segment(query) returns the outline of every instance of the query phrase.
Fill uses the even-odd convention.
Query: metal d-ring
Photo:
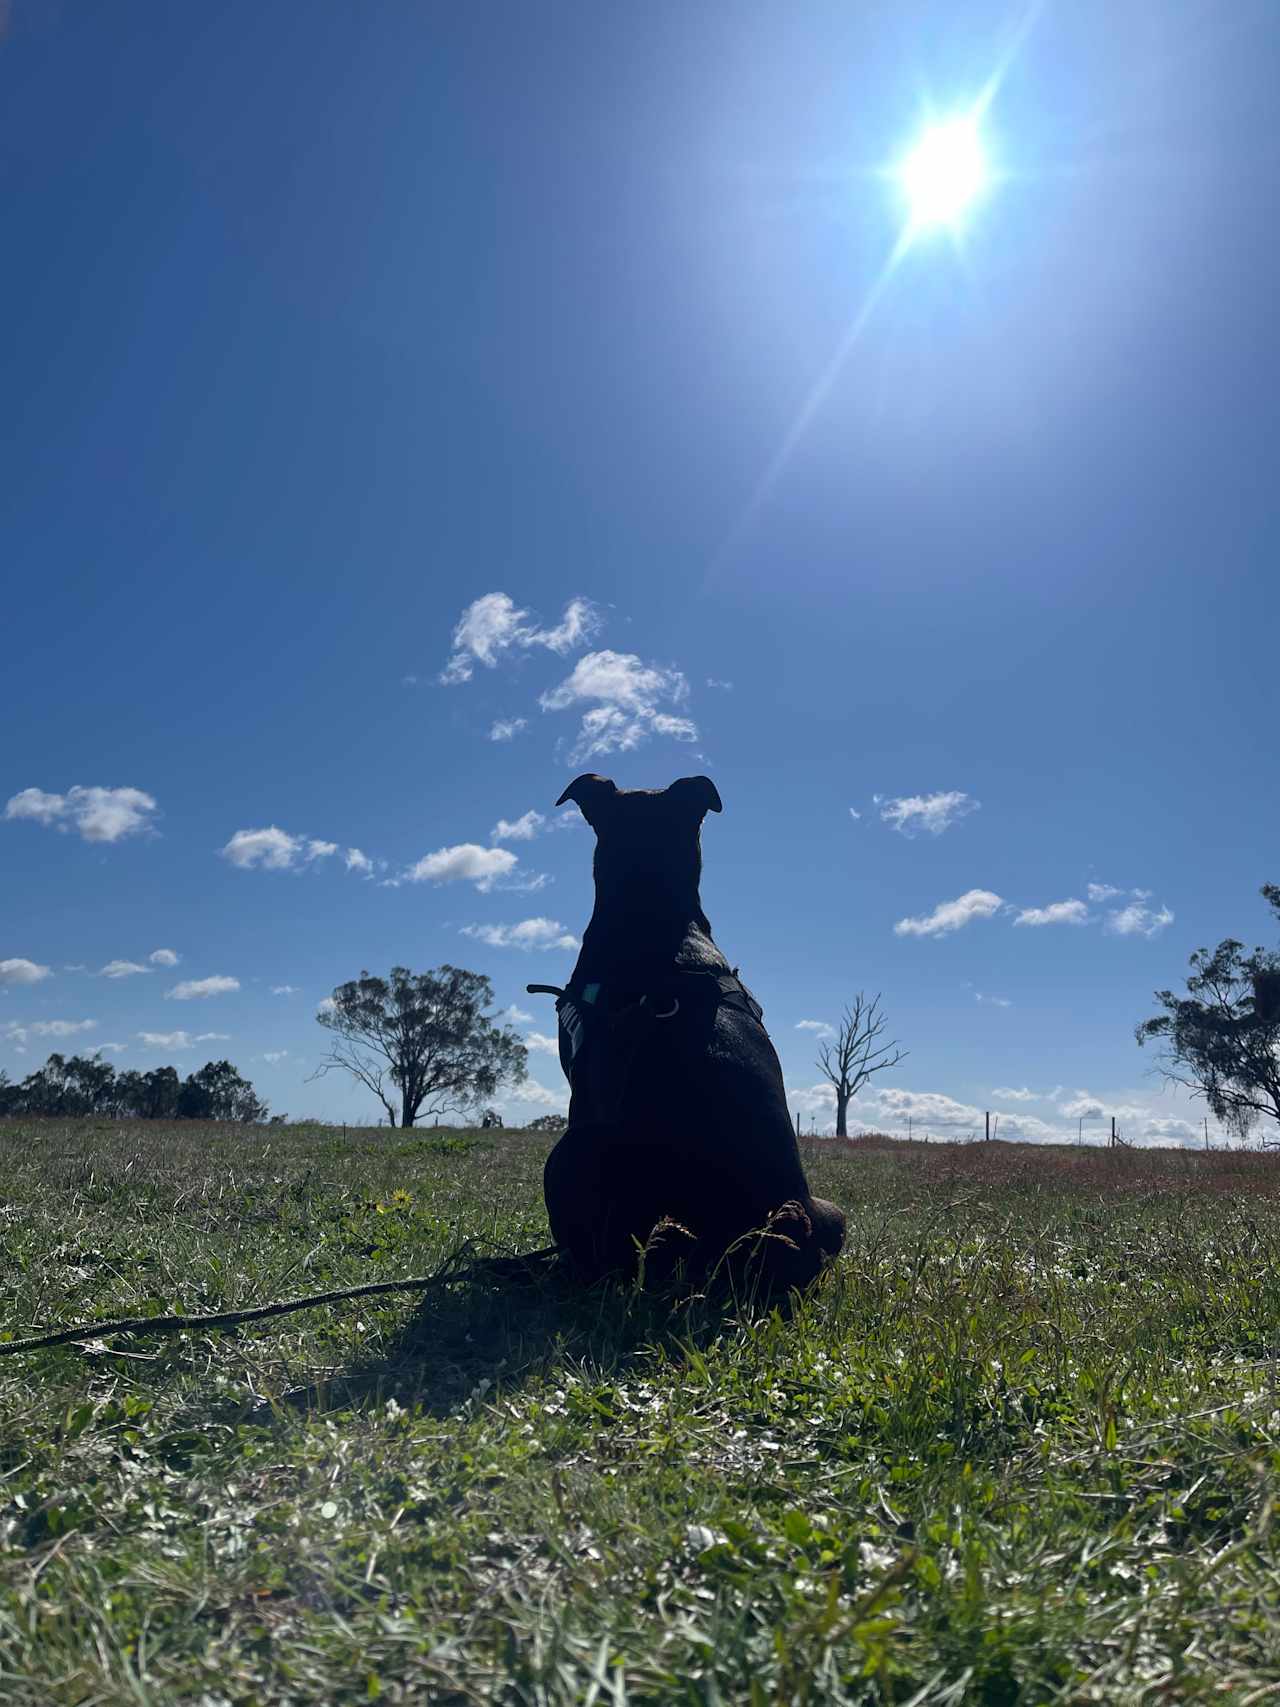
[[[668,1012],[660,1013],[655,1012],[652,1016],[655,1020],[666,1020],[672,1018],[678,1013],[680,1004],[678,998],[673,997],[673,1004],[671,1008]]]

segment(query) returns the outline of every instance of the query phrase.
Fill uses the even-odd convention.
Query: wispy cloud
[[[992,892],[979,889],[973,889],[954,900],[940,903],[930,914],[918,917],[907,917],[897,922],[894,927],[895,934],[926,937],[947,934],[957,931],[975,919],[985,919],[995,914],[1003,904],[1002,898]]]
[[[1105,928],[1109,933],[1124,936],[1139,935],[1150,938],[1156,936],[1174,921],[1174,914],[1165,906],[1155,909],[1148,907],[1144,901],[1136,901],[1123,908],[1111,911],[1108,915]]]
[[[220,851],[222,856],[239,869],[297,870],[331,858],[340,851],[337,842],[287,832],[275,825],[236,831]],[[344,857],[345,868],[367,874],[372,872],[372,862],[358,848],[348,848]]]
[[[515,821],[500,819],[491,831],[491,840],[498,841],[532,840],[546,823],[545,815],[531,808]]]
[[[452,635],[453,650],[439,679],[445,685],[463,684],[472,678],[476,664],[493,669],[508,652],[539,647],[563,655],[589,639],[600,627],[600,615],[590,601],[577,597],[569,602],[559,623],[550,628],[537,625],[527,610],[519,608],[507,594],[497,590],[477,598],[464,611]]]
[[[53,1020],[30,1022],[26,1028],[33,1035],[43,1037],[65,1038],[84,1033],[96,1028],[98,1022],[92,1019],[85,1019],[76,1021],[57,1019]]]
[[[180,957],[174,950],[168,948],[159,948],[151,952],[148,958],[153,965],[165,968],[171,968],[179,965]]]
[[[419,859],[405,874],[409,881],[443,883],[469,880],[482,892],[487,892],[497,879],[507,876],[517,864],[516,856],[506,849],[485,847],[471,843],[442,848]]]
[[[65,795],[32,788],[23,790],[8,800],[4,814],[6,820],[26,820],[65,831],[75,831],[86,841],[111,844],[149,829],[158,810],[156,799],[140,789],[72,786]]]
[[[488,734],[488,739],[494,742],[508,742],[527,727],[527,720],[522,717],[506,720],[499,719],[492,724]]]
[[[512,925],[488,925],[472,924],[461,927],[462,934],[493,947],[529,950],[541,948],[577,949],[579,945],[578,940],[557,921],[543,917],[533,917]]]
[[[558,711],[583,702],[596,702],[582,717],[579,734],[569,754],[570,765],[617,751],[631,751],[655,734],[685,741],[697,739],[697,727],[689,718],[660,709],[664,703],[681,705],[687,696],[687,682],[680,671],[644,663],[636,655],[604,650],[584,655],[561,685],[541,695],[539,702],[544,711]]]
[[[1031,1102],[1042,1100],[1039,1094],[1027,1087],[1016,1088],[1010,1087],[994,1087],[990,1094],[994,1099],[1005,1101]]]
[[[51,968],[26,958],[17,957],[0,960],[0,985],[26,985],[42,981],[52,976]]]
[[[1002,1009],[1009,1009],[1013,1004],[1009,999],[1002,996],[975,991],[975,999],[977,1003],[996,1007]]]
[[[114,980],[138,975],[149,974],[152,968],[139,963],[120,959],[116,959],[107,963],[100,969],[99,976]]]
[[[525,1044],[530,1051],[537,1053],[543,1053],[558,1057],[559,1049],[557,1037],[533,1031],[526,1034],[524,1040]]]
[[[230,1034],[211,1032],[192,1034],[180,1029],[169,1032],[140,1031],[137,1036],[146,1047],[176,1051],[184,1051],[205,1042],[230,1040]]]
[[[1015,926],[1040,927],[1059,924],[1082,925],[1088,922],[1090,917],[1086,903],[1078,899],[1067,899],[1043,907],[1022,909],[1017,915],[1014,921]]]
[[[207,998],[223,994],[237,992],[241,987],[238,978],[222,975],[215,975],[199,980],[187,980],[181,982],[165,993],[165,999],[186,1000]]]
[[[795,1029],[812,1032],[819,1037],[831,1037],[835,1035],[834,1028],[826,1022],[813,1019],[803,1019],[796,1023]]]
[[[270,986],[270,992],[274,995],[282,995],[286,996],[298,993],[299,987],[293,986],[289,984],[280,984],[282,985]]]
[[[880,818],[908,838],[922,831],[937,836],[965,816],[979,809],[980,803],[964,792],[954,790],[922,796],[892,798],[881,803]]]
[[[1091,882],[1087,885],[1087,896],[1089,901],[1096,904],[1104,902],[1120,895],[1122,890],[1110,884]]]

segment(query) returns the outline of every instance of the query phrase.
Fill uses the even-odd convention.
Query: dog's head
[[[611,780],[592,773],[575,778],[556,803],[574,802],[598,836],[594,867],[598,895],[625,893],[634,900],[646,894],[698,905],[698,888],[701,870],[700,828],[707,811],[722,812],[722,803],[714,783],[706,776],[683,777],[663,790],[619,790]]]

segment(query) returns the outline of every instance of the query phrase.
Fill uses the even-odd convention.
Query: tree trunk
[[[837,1087],[837,1103],[836,1136],[840,1138],[847,1138],[847,1107],[850,1099],[848,1093]]]
[[[408,1103],[402,1104],[400,1120],[399,1123],[402,1128],[412,1128],[414,1124],[414,1117],[409,1108]]]

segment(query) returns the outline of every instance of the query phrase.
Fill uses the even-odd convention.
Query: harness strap
[[[738,976],[736,968],[726,973],[693,968],[672,971],[667,977],[618,1008],[610,1006],[611,988],[597,981],[572,982],[564,989],[547,985],[526,985],[528,993],[555,994],[558,1023],[568,1058],[567,1075],[573,1088],[580,1054],[590,1040],[609,1038],[621,1057],[615,1063],[618,1090],[612,1115],[619,1115],[630,1087],[633,1066],[641,1045],[656,1024],[676,1021],[682,1010],[682,996],[687,1004],[710,997],[713,1006],[731,1005],[761,1024],[764,1010]],[[696,979],[703,981],[700,989],[689,982]]]

